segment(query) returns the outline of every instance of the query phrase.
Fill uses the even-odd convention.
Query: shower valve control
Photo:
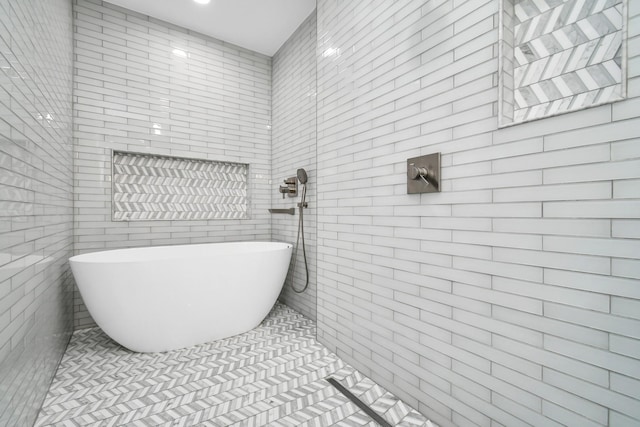
[[[411,158],[407,160],[407,194],[436,192],[440,192],[440,152],[428,155]]]
[[[434,174],[424,167],[419,167],[414,164],[411,164],[412,168],[409,170],[409,174],[410,178],[414,180],[421,179],[426,179],[428,185],[429,178],[431,178],[432,179]]]
[[[297,177],[291,177],[284,180],[284,185],[280,185],[279,187],[279,191],[282,195],[283,199],[284,199],[286,194],[287,194],[292,197],[296,196],[298,187],[297,181]]]

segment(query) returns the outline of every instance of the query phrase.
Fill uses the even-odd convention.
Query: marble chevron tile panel
[[[625,5],[623,0],[502,0],[502,51],[501,84],[503,93],[501,121],[506,124],[526,121],[623,99],[625,95],[624,40]]]
[[[315,322],[279,303],[257,329],[223,340],[165,353],[134,353],[112,342],[98,327],[75,332],[41,410],[36,426],[243,426],[377,426],[374,421],[324,379],[331,375],[394,426],[435,426],[423,416],[344,362],[315,340]]]
[[[214,161],[122,152],[113,152],[113,219],[117,221],[156,220],[242,219],[247,217],[247,164]]]

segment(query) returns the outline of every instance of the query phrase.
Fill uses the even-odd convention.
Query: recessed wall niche
[[[113,221],[122,221],[237,219],[248,218],[247,206],[248,202],[247,187],[248,165],[246,164],[123,152],[114,151],[112,162],[112,199]]]
[[[621,100],[626,96],[626,0],[501,0],[499,58],[500,62],[499,79],[499,123],[501,127]]]

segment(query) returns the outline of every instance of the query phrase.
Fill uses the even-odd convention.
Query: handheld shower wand
[[[301,201],[298,205],[299,209],[299,217],[298,228],[295,251],[292,265],[291,282],[291,288],[297,293],[303,293],[307,288],[309,284],[309,274],[305,243],[303,214],[304,210],[307,206],[306,199],[306,185],[308,178],[306,171],[301,168],[297,170],[297,176],[298,180],[302,186]],[[303,257],[305,265],[306,278],[304,287],[298,291],[294,285],[294,276],[300,238],[302,234],[302,241]]]
[[[297,177],[300,183],[304,185],[306,185],[308,178],[306,171],[302,168],[301,168],[297,170]]]

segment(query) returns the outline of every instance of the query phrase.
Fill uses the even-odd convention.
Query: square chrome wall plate
[[[407,159],[407,194],[440,192],[440,152]]]

